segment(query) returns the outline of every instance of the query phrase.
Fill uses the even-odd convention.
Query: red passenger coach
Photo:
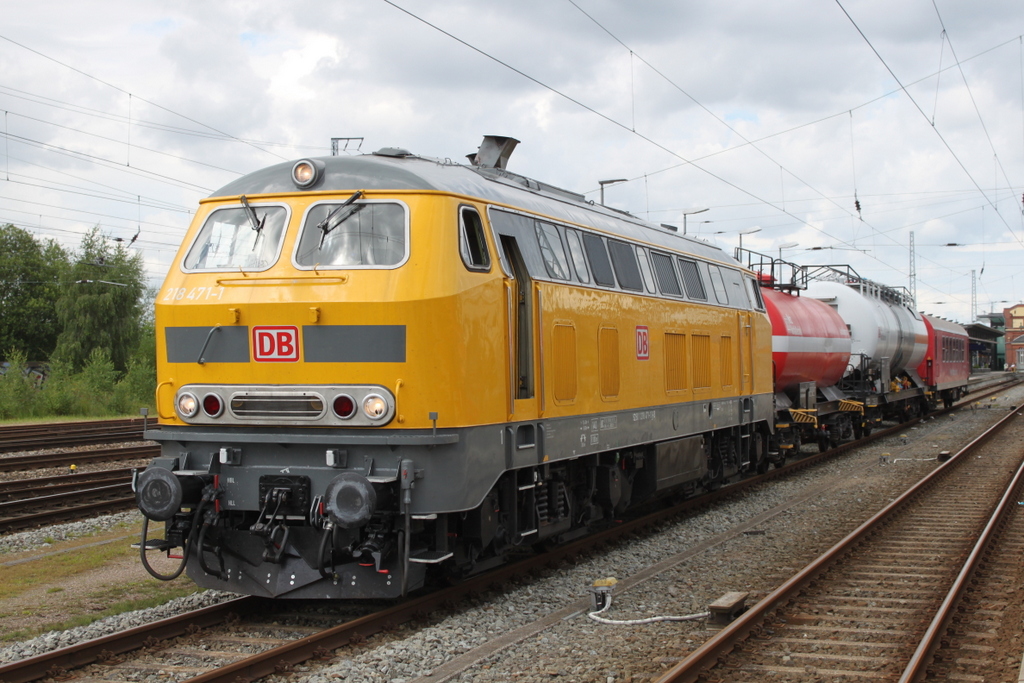
[[[847,370],[851,351],[850,333],[841,317],[830,306],[813,298],[796,296],[769,288],[761,290],[772,327],[772,343],[776,393],[795,388],[802,382],[815,382],[819,388],[837,384]]]
[[[965,329],[956,323],[927,315],[923,315],[928,334],[928,346],[925,358],[917,368],[918,373],[930,391],[937,392],[945,407],[949,407],[963,395],[967,393],[967,384],[970,373],[969,340]]]

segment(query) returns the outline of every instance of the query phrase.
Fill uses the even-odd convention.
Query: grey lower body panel
[[[503,472],[747,425],[774,423],[772,394],[754,396],[700,401],[596,414],[442,430],[362,430],[180,427],[168,426],[147,432],[146,437],[161,442],[163,465],[176,470],[202,471],[220,475],[219,483],[225,492],[220,501],[223,510],[252,511],[260,509],[259,480],[266,476],[309,476],[312,497],[322,496],[332,479],[343,472],[355,472],[379,484],[398,480],[403,461],[411,462],[417,474],[411,494],[413,515],[463,511],[476,508]]]

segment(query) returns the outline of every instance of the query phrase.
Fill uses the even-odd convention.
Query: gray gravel
[[[85,520],[54,525],[16,533],[0,537],[0,562],[4,554],[20,552],[36,549],[45,549],[55,543],[84,537],[118,528],[126,528],[141,521],[141,515],[136,509],[125,512],[100,516]]]

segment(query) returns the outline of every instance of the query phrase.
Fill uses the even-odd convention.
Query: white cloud
[[[493,60],[382,1],[177,3],[172,5],[111,0],[74,4],[46,1],[8,6],[0,34],[53,59],[0,40],[0,109],[6,111],[5,129],[11,136],[2,163],[14,182],[0,184],[0,217],[77,244],[76,234],[99,222],[119,235],[143,224],[142,244],[154,279],[161,276],[190,215],[149,205],[163,202],[190,208],[208,189],[278,160],[326,153],[332,136],[364,136],[364,151],[397,144],[429,156],[463,159],[487,132],[520,138],[511,170],[597,197],[597,179],[627,177],[633,181],[607,190],[608,202],[660,222],[681,223],[686,208],[710,207],[694,229],[731,234],[758,224],[763,230],[744,241],[770,252],[783,242],[847,248],[794,253],[793,257],[847,257],[864,275],[893,284],[906,283],[908,232],[917,235],[919,291],[935,301],[953,301],[949,286],[965,301],[942,312],[964,320],[969,316],[970,271],[986,268],[982,285],[1011,298],[1024,299],[1024,278],[1015,278],[1024,231],[1018,202],[1024,183],[1019,34],[1024,33],[1024,6],[1014,0],[975,4],[939,3],[947,39],[931,3],[843,2],[851,16],[907,89],[905,93],[839,7],[805,0],[710,2],[575,0],[601,27],[567,1],[533,0],[506,4],[447,0],[394,0],[402,7],[492,56]],[[959,69],[953,66],[952,44],[999,158],[998,165]],[[935,245],[941,240],[979,244],[961,254]],[[31,175],[36,185],[75,184],[77,194],[27,185]],[[37,144],[56,145],[97,157],[69,156]],[[862,205],[863,222],[852,207],[855,190]],[[119,193],[120,202],[89,195]],[[191,131],[150,128],[150,122]]]

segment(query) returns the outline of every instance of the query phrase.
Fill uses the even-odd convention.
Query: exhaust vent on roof
[[[492,168],[505,169],[509,158],[511,154],[520,141],[514,138],[501,136],[487,135],[476,153],[467,155],[467,157],[473,165],[484,168]]]

